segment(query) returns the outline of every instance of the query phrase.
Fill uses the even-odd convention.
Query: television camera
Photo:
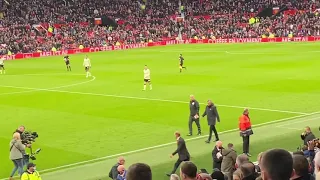
[[[23,131],[25,132],[21,133],[21,139],[22,143],[26,145],[27,144],[31,144],[35,142],[35,141],[39,136],[37,132],[27,131]],[[32,146],[30,146],[30,153],[24,155],[24,159],[28,161],[30,159],[32,160],[36,160],[36,156],[41,150],[41,148],[35,149],[37,150],[33,152]]]

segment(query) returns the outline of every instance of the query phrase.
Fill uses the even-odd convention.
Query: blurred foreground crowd
[[[180,167],[180,171],[176,174],[170,174],[170,180],[253,180],[320,180],[320,145],[319,138],[316,138],[310,127],[307,126],[301,136],[304,144],[293,153],[283,149],[271,149],[258,154],[256,163],[249,160],[253,160],[246,154],[237,154],[232,143],[230,143],[226,146],[224,146],[222,141],[217,141],[212,151],[213,171],[204,169],[198,168],[192,161],[184,161]],[[125,159],[121,156],[116,164],[112,167],[109,174],[109,177],[114,180],[152,180],[151,170],[148,165],[139,163],[131,165],[127,170],[125,167]]]
[[[69,0],[29,0],[25,1],[19,0],[12,2],[5,0],[0,2],[1,9],[0,14],[0,52],[4,53],[9,50],[14,53],[22,52],[49,51],[53,49],[66,49],[77,48],[81,45],[85,47],[93,47],[120,44],[128,44],[153,41],[160,41],[164,39],[174,39],[178,37],[183,39],[194,38],[233,38],[268,37],[309,36],[320,36],[320,20],[317,9],[320,8],[320,2],[312,0],[299,1],[275,0],[236,0],[232,1],[224,0],[215,1],[207,0],[182,0],[178,1],[168,0],[143,0],[139,1],[119,0],[88,1],[84,0],[75,1]],[[249,24],[249,19],[265,8],[270,7],[282,7],[287,6],[292,12],[288,14],[282,13],[278,16],[260,18],[255,24]],[[117,23],[117,27],[102,27],[94,24],[94,17],[108,16]],[[184,22],[177,22],[176,16],[184,16]]]

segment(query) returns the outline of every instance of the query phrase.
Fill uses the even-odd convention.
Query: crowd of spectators
[[[36,0],[18,0],[13,3],[9,1],[1,1],[0,22],[0,52],[12,51],[14,53],[22,52],[49,51],[54,47],[58,49],[78,48],[80,44],[85,47],[92,46],[102,46],[112,44],[127,44],[154,41],[160,41],[164,39],[189,38],[244,38],[268,36],[271,34],[276,37],[287,37],[290,33],[294,36],[320,36],[320,18],[316,10],[320,5],[319,1],[290,1],[284,0],[236,0],[232,1],[224,0],[215,1],[203,0],[182,0],[178,1],[168,0],[143,0],[139,1],[117,0],[90,1],[84,0],[75,1],[69,0],[48,0],[44,1]],[[248,23],[250,18],[266,7],[281,7],[285,5],[296,12],[288,14],[282,13],[278,16],[259,18],[259,22],[252,24]],[[117,23],[117,27],[104,27],[95,25],[93,18],[107,16]],[[184,22],[177,22],[176,17],[182,14],[184,18]],[[52,27],[52,32],[48,31],[48,27]]]
[[[220,141],[217,142],[215,147],[220,149],[222,156],[219,161],[213,157],[214,161],[214,166],[213,172],[205,169],[198,168],[192,161],[186,161],[181,164],[179,174],[171,174],[170,180],[250,180],[320,180],[320,155],[319,151],[320,145],[319,139],[316,139],[311,131],[310,127],[306,127],[305,131],[301,136],[304,146],[296,152],[290,152],[283,149],[272,149],[259,153],[256,162],[252,162],[246,154],[237,154],[233,148],[233,144],[229,143],[226,148],[223,148],[223,143]],[[139,163],[131,165],[126,171],[124,167],[124,158],[120,157],[118,162],[110,171],[109,177],[114,180],[123,180],[124,177],[127,180],[152,180],[152,173],[150,168],[148,165]]]

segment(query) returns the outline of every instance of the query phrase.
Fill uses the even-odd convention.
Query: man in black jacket
[[[175,136],[177,141],[177,147],[176,151],[173,152],[170,156],[171,159],[174,155],[178,154],[179,157],[175,164],[173,169],[171,173],[166,175],[170,177],[171,175],[175,173],[179,166],[183,161],[189,161],[190,159],[190,155],[187,149],[186,144],[184,140],[181,136],[179,132],[175,132]]]
[[[203,117],[207,116],[207,120],[209,127],[210,127],[208,141],[207,139],[206,143],[210,143],[212,136],[212,132],[214,132],[216,140],[214,141],[219,141],[219,139],[217,131],[215,127],[216,123],[216,121],[220,122],[220,118],[218,113],[217,110],[216,106],[213,104],[211,100],[208,100],[208,105],[207,105],[205,110],[202,116]]]
[[[118,160],[117,164],[114,165],[111,169],[109,173],[109,177],[114,180],[117,180],[117,177],[119,173],[117,169],[119,165],[124,165],[125,161],[126,160],[122,157],[119,157]]]
[[[216,144],[216,146],[214,148],[212,152],[213,164],[213,169],[215,169],[215,168],[220,170],[221,172],[221,166],[223,155],[222,157],[222,152],[223,146],[222,148],[222,143],[221,141],[217,141]]]
[[[195,99],[194,95],[190,95],[190,101],[189,106],[190,110],[189,123],[189,132],[188,136],[192,136],[192,126],[193,122],[195,122],[197,126],[198,130],[198,135],[201,135],[201,129],[199,119],[199,114],[200,106],[198,101],[196,100]]]
[[[314,140],[315,138],[314,134],[312,132],[310,127],[308,126],[305,127],[305,133],[304,131],[301,135],[301,139],[304,141],[304,145],[307,146],[308,146],[308,142]]]

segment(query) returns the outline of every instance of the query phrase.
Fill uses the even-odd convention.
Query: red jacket
[[[239,118],[239,129],[242,131],[244,131],[250,128],[251,128],[251,124],[249,116],[243,114],[243,116],[242,114]]]

